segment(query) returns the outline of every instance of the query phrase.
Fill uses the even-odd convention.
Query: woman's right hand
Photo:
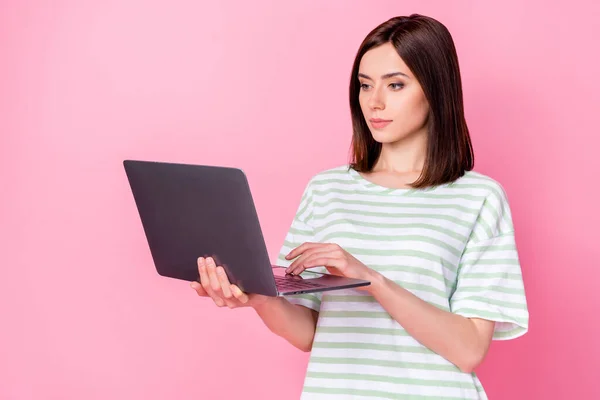
[[[197,293],[200,297],[210,297],[218,307],[228,307],[232,309],[240,307],[254,307],[262,305],[269,301],[270,297],[258,294],[246,294],[237,286],[230,283],[223,267],[221,266],[216,266],[214,260],[210,257],[205,258],[201,257],[197,260],[200,282],[195,281],[191,282],[191,286]]]

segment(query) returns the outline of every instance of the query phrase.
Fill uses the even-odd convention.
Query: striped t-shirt
[[[286,266],[292,263],[284,258],[289,251],[307,241],[338,244],[367,266],[379,272],[422,299],[442,309],[467,317],[476,317],[497,321],[493,339],[512,339],[527,333],[529,317],[510,210],[505,192],[499,183],[481,173],[469,172],[454,182],[427,189],[391,189],[372,183],[346,165],[318,173],[308,183],[278,258],[278,264]],[[475,373],[465,373],[453,364],[416,341],[366,292],[352,289],[288,297],[289,301],[319,311],[319,317],[301,399],[487,399],[485,392]]]

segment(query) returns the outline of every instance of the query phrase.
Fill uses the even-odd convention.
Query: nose
[[[368,101],[368,106],[373,110],[381,110],[385,109],[385,103],[380,89],[376,88],[374,88],[371,92],[371,94]]]

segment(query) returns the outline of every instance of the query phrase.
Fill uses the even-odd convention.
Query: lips
[[[378,118],[373,118],[369,120],[371,124],[372,127],[376,129],[381,129],[385,127],[390,123],[393,121],[391,120],[386,120]]]

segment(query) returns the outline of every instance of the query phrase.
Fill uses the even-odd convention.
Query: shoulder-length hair
[[[350,167],[360,172],[367,172],[371,171],[381,152],[381,143],[374,140],[367,125],[359,103],[360,83],[358,79],[359,65],[364,54],[371,49],[390,42],[420,84],[429,104],[427,153],[423,170],[418,180],[412,183],[413,188],[422,188],[438,185],[454,181],[474,167],[474,153],[464,113],[462,87],[458,59],[452,37],[447,28],[435,19],[416,14],[406,17],[394,17],[383,23],[370,32],[360,46],[354,61],[349,89],[350,105],[353,129]]]

